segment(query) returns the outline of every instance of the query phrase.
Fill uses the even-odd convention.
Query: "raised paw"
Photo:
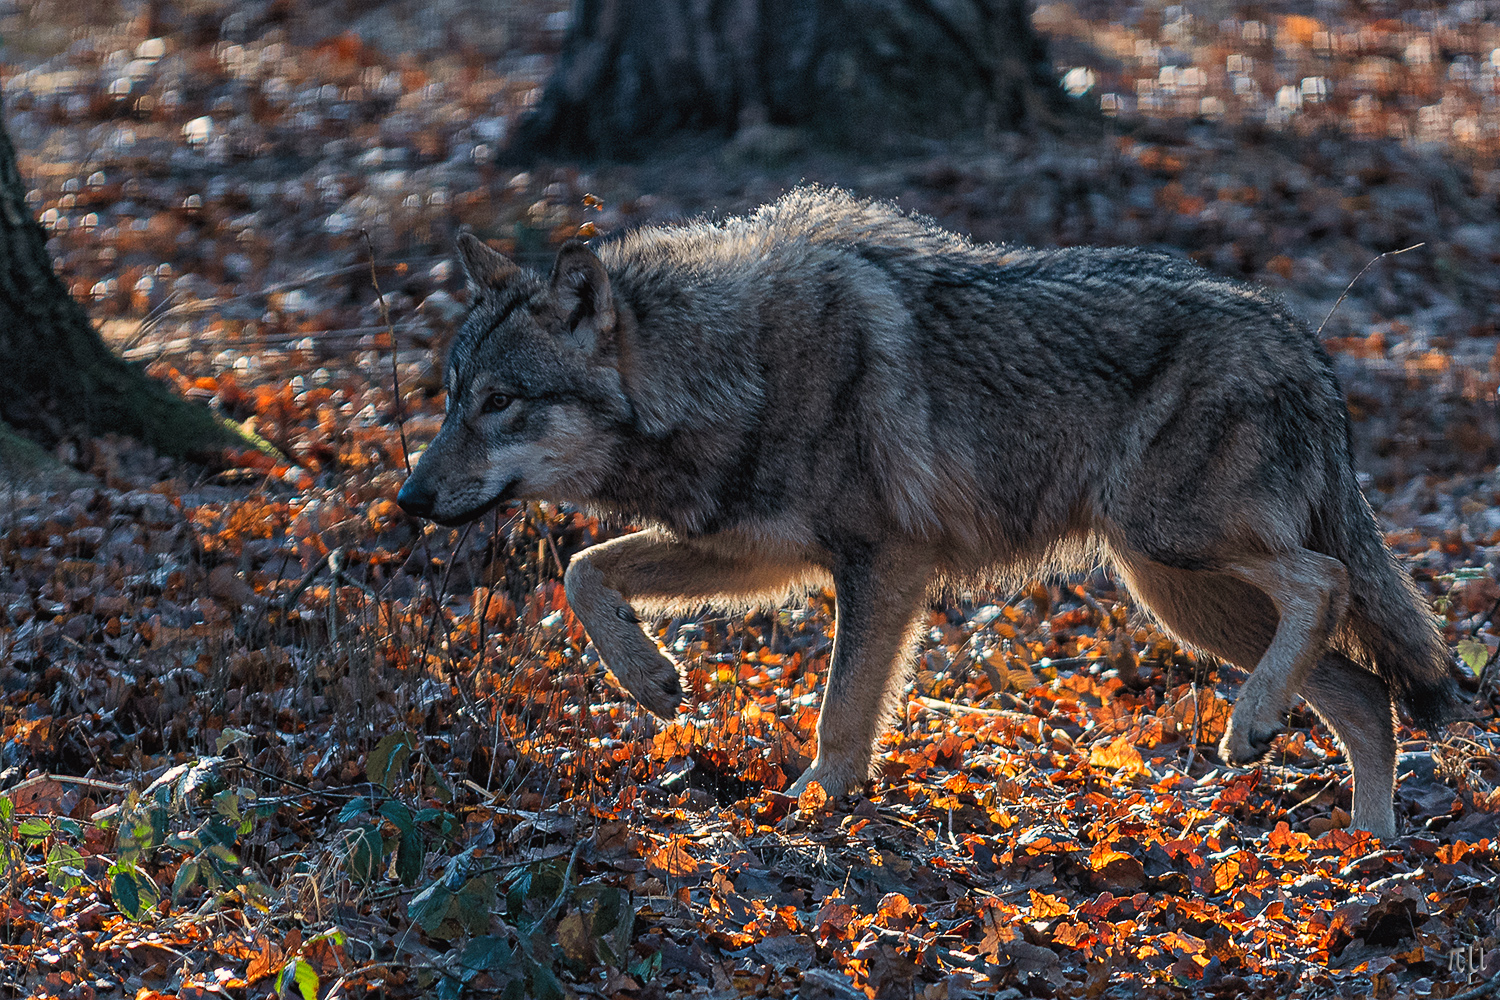
[[[600,650],[602,658],[622,687],[644,707],[657,716],[668,719],[675,715],[684,696],[678,665],[637,631],[642,641],[639,645],[631,643],[632,648],[608,652]]]
[[[1226,731],[1220,743],[1220,755],[1226,762],[1242,765],[1257,761],[1268,753],[1276,736],[1285,729],[1285,713],[1289,707],[1289,699],[1284,690],[1274,687],[1272,674],[1265,672],[1256,672],[1247,680],[1235,702]]]
[[[1252,731],[1238,725],[1232,719],[1219,745],[1219,756],[1227,763],[1242,765],[1253,763],[1265,757],[1272,750],[1272,744],[1280,729],[1261,729]]]

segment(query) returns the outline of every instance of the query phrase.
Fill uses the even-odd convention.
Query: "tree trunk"
[[[236,440],[206,408],[184,401],[164,385],[111,352],[53,270],[43,230],[25,205],[25,189],[8,132],[0,125],[0,419],[48,448],[68,440],[112,431],[136,437],[164,454],[179,457],[210,458],[224,445]]]
[[[576,0],[572,21],[553,74],[534,110],[521,124],[510,152],[521,157],[547,156],[615,159],[637,157],[686,132],[726,136],[747,125],[795,126],[830,145],[870,149],[907,134],[934,137],[1014,131],[1055,122],[1066,103],[1048,64],[1044,40],[1032,29],[1026,0],[598,0]]]

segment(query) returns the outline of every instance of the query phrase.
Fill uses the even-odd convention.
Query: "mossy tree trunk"
[[[0,125],[0,419],[47,448],[94,434],[117,432],[140,439],[162,453],[178,457],[209,458],[235,439],[206,408],[188,402],[140,369],[112,353],[54,271],[43,230],[26,207],[24,186],[9,133]]]
[[[512,155],[626,159],[646,154],[684,133],[728,135],[747,125],[800,126],[827,145],[873,149],[902,136],[944,137],[1022,130],[1057,122],[1067,103],[1051,73],[1043,39],[1032,29],[1026,0],[736,0],[707,4],[697,0],[576,0],[571,24],[554,72],[534,110],[521,124],[511,148]]]

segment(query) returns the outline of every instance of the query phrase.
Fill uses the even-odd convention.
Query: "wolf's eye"
[[[487,396],[482,407],[482,413],[498,413],[510,406],[514,398],[498,391]]]

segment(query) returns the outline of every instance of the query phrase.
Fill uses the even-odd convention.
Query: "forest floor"
[[[119,350],[270,442],[214,474],[173,465],[117,438],[82,441],[63,456],[95,479],[60,494],[0,483],[0,995],[66,997],[253,996],[941,997],[1451,997],[1500,972],[1500,742],[1486,670],[1500,645],[1500,490],[1494,394],[1500,377],[1500,171],[1494,127],[1497,29],[1472,2],[1387,17],[1370,5],[1218,6],[1044,5],[1037,14],[1081,99],[1118,116],[1076,134],[912,147],[863,163],[818,150],[812,136],[765,127],[638,166],[501,168],[493,157],[534,94],[567,21],[563,4],[110,2],[0,4],[6,118],[59,269]],[[559,574],[572,552],[622,526],[537,504],[456,532],[410,521],[393,503],[409,458],[439,427],[438,365],[464,305],[451,237],[467,225],[534,266],[587,223],[597,230],[749,209],[804,180],[888,198],[985,241],[1152,245],[1273,288],[1316,326],[1373,259],[1322,329],[1349,391],[1360,477],[1395,549],[1432,600],[1467,671],[1479,718],[1437,734],[1403,730],[1397,841],[1348,832],[1348,763],[1305,706],[1262,767],[1223,767],[1213,750],[1242,673],[1185,652],[1135,612],[1107,574],[971,596],[928,615],[909,699],[879,750],[880,779],[851,800],[778,795],[812,759],[814,715],[833,637],[830,595],[770,614],[675,618],[652,625],[688,669],[688,706],[672,724],[649,717],[612,683],[565,606]]]

